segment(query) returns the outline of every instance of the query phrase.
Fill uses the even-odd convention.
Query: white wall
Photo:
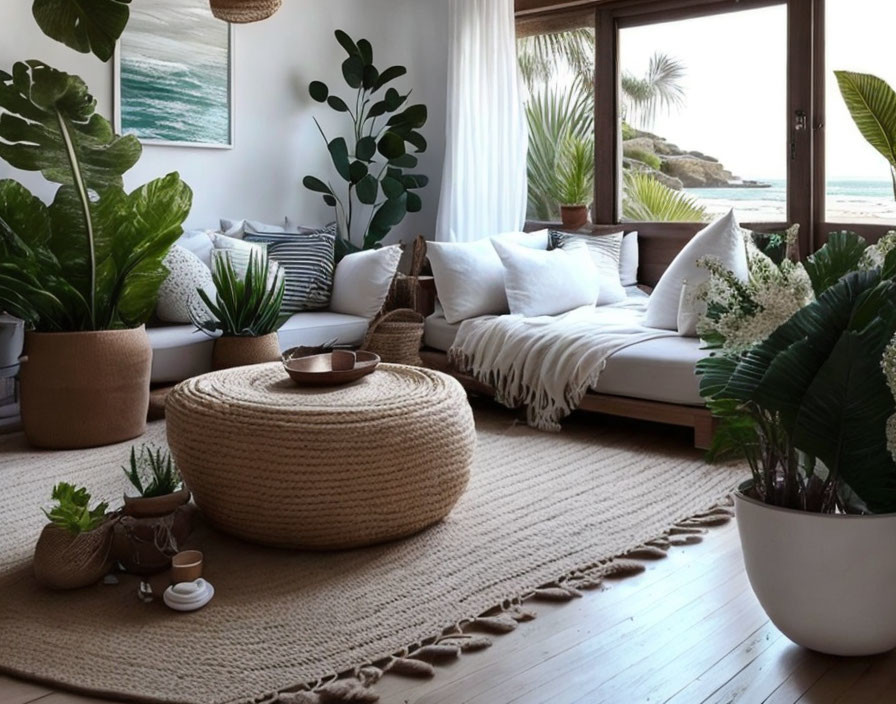
[[[194,191],[193,210],[185,226],[192,228],[216,227],[219,217],[246,218],[278,223],[286,216],[299,223],[320,224],[334,220],[333,211],[300,184],[307,173],[326,174],[329,164],[325,146],[311,119],[317,115],[325,126],[337,127],[342,122],[329,108],[313,102],[306,94],[309,81],[322,79],[334,90],[349,90],[340,74],[345,54],[332,35],[338,27],[357,39],[364,37],[372,41],[375,62],[381,69],[393,64],[404,64],[410,73],[394,85],[413,89],[412,101],[428,105],[430,118],[423,132],[430,145],[417,170],[430,176],[430,185],[420,193],[425,205],[421,213],[409,215],[391,234],[389,240],[409,239],[418,234],[431,236],[434,231],[445,144],[448,3],[443,0],[285,0],[280,11],[267,21],[235,27],[235,148],[223,150],[147,146],[139,163],[124,177],[129,189],[176,169]],[[58,69],[81,75],[97,98],[100,111],[110,120],[113,102],[112,67],[89,55],[82,55],[43,36],[30,14],[31,1],[15,0],[0,7],[0,67],[8,71],[16,60],[39,59]],[[0,178],[16,177],[44,199],[50,199],[54,189],[38,175],[19,172],[0,161]]]

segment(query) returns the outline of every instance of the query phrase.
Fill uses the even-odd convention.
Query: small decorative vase
[[[191,496],[189,490],[185,488],[170,494],[154,497],[124,497],[124,515],[140,518],[147,518],[160,517],[172,514],[179,508],[189,502]]]
[[[142,325],[136,329],[65,333],[46,333],[26,332],[24,354],[20,373],[22,422],[26,437],[33,446],[46,449],[76,449],[108,445],[136,438],[145,432],[149,400],[152,351],[145,329]]]
[[[893,586],[896,582],[896,553],[893,549],[893,537],[896,533],[896,514],[866,516],[819,514],[770,506],[750,497],[747,484],[735,494],[735,506],[746,571],[754,592],[771,621],[792,641],[809,649],[837,656],[868,656],[896,649],[896,600],[893,596]]]
[[[277,361],[281,359],[278,334],[274,332],[261,337],[220,337],[215,340],[212,358],[212,369],[215,371],[237,367],[253,365]]]
[[[96,583],[108,573],[112,564],[113,523],[108,521],[91,532],[74,534],[52,523],[45,526],[35,548],[33,567],[35,578],[41,585],[58,590],[67,590],[85,587]]]
[[[560,205],[562,223],[564,228],[572,230],[577,230],[583,227],[588,221],[588,207],[585,205]]]

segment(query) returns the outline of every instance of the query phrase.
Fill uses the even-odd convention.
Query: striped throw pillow
[[[312,235],[296,235],[267,245],[268,256],[279,264],[285,283],[285,288],[282,312],[291,313],[323,309],[328,307],[332,291],[335,266],[334,247],[336,238],[328,234],[316,234]]]
[[[606,235],[588,236],[561,232],[552,230],[550,234],[550,249],[562,249],[575,242],[580,242],[585,244],[598,271],[600,290],[597,305],[603,305],[625,301],[626,295],[620,279],[620,265],[623,236],[622,232]]]

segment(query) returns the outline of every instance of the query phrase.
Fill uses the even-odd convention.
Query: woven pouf
[[[428,369],[382,364],[376,372],[348,386],[323,389],[298,388],[278,363],[215,372],[183,383],[169,394],[166,410],[168,440],[173,455],[197,505],[214,527],[248,540],[280,547],[327,549],[358,547],[411,535],[446,517],[467,486],[476,437],[472,412],[463,389],[454,378]]]

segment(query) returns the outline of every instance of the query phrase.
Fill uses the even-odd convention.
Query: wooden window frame
[[[745,223],[747,227],[763,230],[782,229],[791,223],[800,223],[800,249],[806,255],[824,244],[828,232],[845,229],[853,230],[873,242],[895,226],[855,223],[830,223],[826,221],[825,134],[825,0],[516,0],[517,18],[531,28],[543,23],[548,28],[562,16],[569,17],[593,13],[595,28],[595,190],[592,217],[596,231],[609,227],[635,229],[651,238],[668,237],[679,241],[690,236],[702,226],[697,223],[622,223],[620,217],[621,137],[618,104],[620,87],[619,32],[625,28],[779,5],[787,6],[787,112],[784,116],[788,137],[787,180],[787,222]]]

